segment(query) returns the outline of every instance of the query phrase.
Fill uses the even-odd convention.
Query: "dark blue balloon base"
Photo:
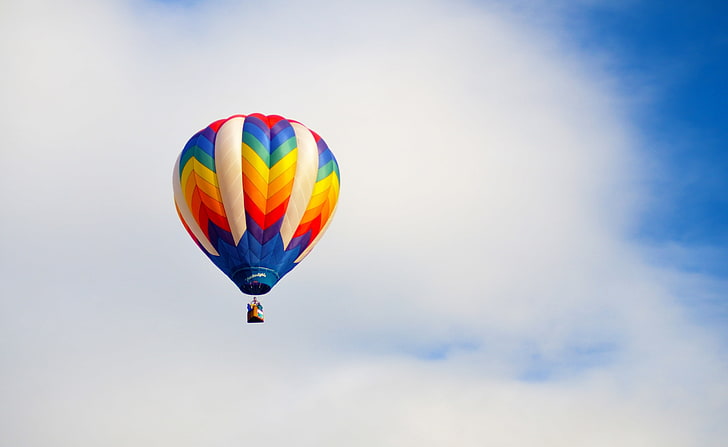
[[[233,274],[231,278],[243,293],[250,295],[262,295],[268,292],[279,280],[279,276],[276,271],[268,268],[260,267],[244,267]]]

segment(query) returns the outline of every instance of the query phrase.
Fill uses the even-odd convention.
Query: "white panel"
[[[220,193],[227,218],[235,244],[237,245],[246,229],[246,224],[244,208],[243,180],[242,175],[242,133],[244,117],[236,116],[225,122],[218,130],[215,141],[215,165]]]
[[[219,254],[205,235],[193,216],[185,199],[180,182],[179,167],[180,159],[178,156],[173,173],[173,181],[174,199],[182,217],[189,228],[207,252],[215,256],[219,256]]]
[[[307,128],[299,123],[291,122],[295,133],[298,146],[296,168],[292,190],[286,213],[283,220],[280,232],[282,237],[284,248],[287,248],[306,210],[312,194],[318,173],[319,156],[315,138]]]

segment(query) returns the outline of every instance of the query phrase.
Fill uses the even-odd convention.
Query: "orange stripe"
[[[320,212],[321,220],[321,226],[323,227],[326,223],[331,215],[331,206],[330,202],[326,201],[322,206],[321,213]]]
[[[226,216],[224,208],[222,203],[214,198],[208,195],[202,191],[198,189],[200,191],[200,195],[202,202],[209,210],[222,217]]]
[[[205,207],[209,219],[213,222],[219,227],[227,231],[230,231],[229,225],[221,203],[218,202],[203,193],[200,193],[200,197],[202,202]]]
[[[202,215],[204,210],[202,206],[201,200],[196,190],[194,190],[190,198],[190,209],[196,221],[207,238],[209,239],[208,231],[208,227],[207,220],[202,218]]]
[[[268,184],[268,191],[277,191],[293,181],[294,174],[296,173],[296,166],[294,165],[288,169]]]
[[[193,170],[190,174],[184,187],[184,194],[194,218],[207,238],[209,239],[209,222],[211,221],[224,230],[230,231],[224,208],[221,202],[221,197],[218,188]]]
[[[267,174],[269,174],[269,169],[264,173],[259,172],[250,162],[243,158],[242,168],[243,176],[248,178],[254,184],[256,188],[262,192],[267,191],[268,187],[268,181]]]
[[[192,175],[188,177],[188,182],[184,185],[182,185],[184,189],[184,196],[188,203],[189,204],[191,204],[191,199],[194,191],[196,187],[196,184],[194,180],[194,175],[193,177]]]
[[[301,222],[309,222],[315,218],[317,216],[321,214],[321,209],[323,205],[324,204],[322,204],[313,208],[307,209],[303,216],[301,220]]]
[[[219,189],[205,180],[194,172],[192,172],[188,179],[187,183],[184,187],[184,196],[187,198],[191,197],[195,189],[198,188],[203,191],[209,196],[220,202],[223,201],[219,193]]]
[[[263,194],[248,177],[244,176],[243,179],[243,184],[244,196],[248,199],[255,203],[257,207],[261,210],[265,208],[266,203],[266,199]]]
[[[194,177],[195,182],[200,189],[210,196],[220,201],[222,200],[218,187],[212,184],[202,177],[196,172],[193,171],[192,175],[189,177]]]
[[[267,203],[267,207],[270,209],[278,207],[282,203],[289,199],[291,195],[293,184],[293,180],[292,178],[288,185],[282,188],[276,193],[269,197]]]

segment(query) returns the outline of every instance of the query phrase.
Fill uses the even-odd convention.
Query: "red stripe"
[[[304,223],[303,223],[299,225],[295,232],[293,237],[299,237],[303,235],[307,232],[308,232],[311,226],[311,221],[308,222]]]
[[[311,221],[312,232],[310,241],[316,240],[315,239],[320,232],[322,227],[321,222],[321,215],[319,214],[316,218]]]
[[[282,120],[285,120],[285,118],[281,116],[277,115],[269,115],[267,118],[267,123],[269,127],[269,128],[273,128],[276,124]]]
[[[265,222],[265,215],[246,194],[244,197],[244,207],[247,215],[248,214],[262,229]]]
[[[201,197],[200,199],[199,194],[195,188],[192,193],[191,198],[190,209],[196,221],[205,235],[209,240],[209,236],[207,233],[207,220],[205,215],[204,217],[204,209],[202,206]]]
[[[263,228],[264,230],[275,224],[277,222],[282,218],[286,211],[288,202],[288,199],[287,199],[277,207],[269,212],[265,217],[265,225]]]
[[[219,129],[228,119],[220,119],[222,120],[218,120],[212,123],[207,127],[211,128],[215,133],[217,133]]]

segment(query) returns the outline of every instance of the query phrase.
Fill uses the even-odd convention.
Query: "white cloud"
[[[320,3],[309,4],[208,2],[182,8],[152,3],[79,4],[71,8],[51,3],[12,5],[3,16],[3,59],[9,62],[2,79],[5,172],[1,195],[11,218],[3,219],[2,308],[4,402],[4,443],[16,445],[238,444],[440,445],[454,440],[462,445],[721,445],[726,401],[725,366],[712,333],[693,324],[678,303],[678,297],[705,293],[704,279],[652,268],[625,235],[644,193],[638,189],[636,138],[622,114],[625,101],[610,90],[613,82],[563,44],[561,32],[485,4],[418,2]],[[340,208],[329,233],[312,255],[278,285],[266,303],[268,319],[264,327],[241,327],[243,297],[194,247],[178,223],[172,206],[170,172],[176,154],[191,134],[216,118],[255,111],[282,114],[302,121],[323,135],[340,160],[343,182]]]

